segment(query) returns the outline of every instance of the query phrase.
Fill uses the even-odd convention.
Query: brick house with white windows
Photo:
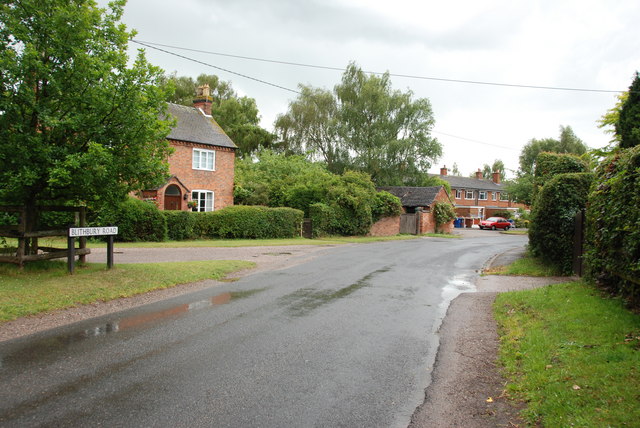
[[[457,216],[465,218],[465,225],[469,227],[474,224],[479,224],[480,221],[487,218],[500,211],[511,211],[515,212],[521,209],[530,209],[526,205],[509,200],[505,187],[501,182],[500,177],[500,173],[496,172],[492,173],[492,180],[484,179],[481,171],[479,169],[475,174],[475,178],[471,178],[448,175],[448,171],[445,165],[440,171],[440,175],[435,175],[451,185],[452,196]]]
[[[211,211],[220,209],[233,204],[234,166],[236,146],[211,116],[212,100],[207,84],[198,88],[193,107],[168,103],[168,114],[177,121],[167,138],[174,149],[168,160],[171,178],[159,188],[146,190],[140,195],[141,199],[153,200],[161,210],[178,210]]]

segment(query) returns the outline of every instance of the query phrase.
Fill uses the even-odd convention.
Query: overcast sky
[[[636,0],[447,1],[315,0],[128,0],[123,21],[138,32],[137,40],[226,54],[344,69],[350,61],[355,61],[363,70],[435,78],[510,84],[617,91],[628,89],[635,71],[640,69],[640,2]],[[443,156],[431,169],[436,173],[442,164],[451,168],[455,162],[464,176],[485,164],[501,158],[509,169],[517,169],[520,150],[531,138],[559,137],[559,126],[571,126],[578,137],[591,147],[603,147],[610,138],[595,123],[616,101],[614,93],[549,90],[392,77],[394,89],[411,90],[416,98],[429,98],[436,121],[434,133],[443,146]],[[200,73],[215,74],[230,82],[239,93],[255,99],[262,115],[262,125],[271,131],[277,115],[285,112],[295,93],[146,47],[148,60],[169,72],[195,77]],[[341,80],[341,71],[287,65],[164,48],[195,60],[294,90],[301,83],[330,89]]]

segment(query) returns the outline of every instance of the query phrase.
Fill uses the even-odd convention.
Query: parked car
[[[507,219],[500,217],[490,217],[485,220],[481,221],[480,226],[479,224],[480,229],[490,229],[494,230],[499,229],[509,230],[512,225]]]

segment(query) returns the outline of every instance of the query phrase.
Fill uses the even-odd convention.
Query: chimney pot
[[[208,84],[200,85],[196,90],[196,96],[193,101],[193,106],[202,110],[206,115],[211,116],[212,114],[212,104],[213,100],[210,94],[210,88]]]
[[[479,168],[477,172],[476,170],[475,176],[476,174],[476,179],[481,179],[483,178],[483,174],[481,170]]]
[[[447,176],[448,171],[446,165],[444,166],[440,169],[440,175],[443,176]]]
[[[496,184],[500,184],[501,180],[500,177],[500,173],[498,172],[493,172],[492,175],[493,180],[492,181]]]

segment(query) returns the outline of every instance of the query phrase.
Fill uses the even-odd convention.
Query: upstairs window
[[[474,199],[474,191],[472,190],[467,190],[465,194],[465,199],[470,200]]]
[[[504,192],[501,192],[500,195],[500,201],[508,201],[509,199],[508,193]]]
[[[455,198],[456,199],[462,199],[462,190],[460,189],[456,189]]]
[[[497,200],[497,192],[492,192],[492,200],[495,201]]]
[[[487,192],[485,191],[479,191],[478,195],[478,199],[481,200],[487,200]]]
[[[215,151],[209,150],[197,149],[193,149],[193,159],[192,165],[193,169],[213,171],[215,170]]]

